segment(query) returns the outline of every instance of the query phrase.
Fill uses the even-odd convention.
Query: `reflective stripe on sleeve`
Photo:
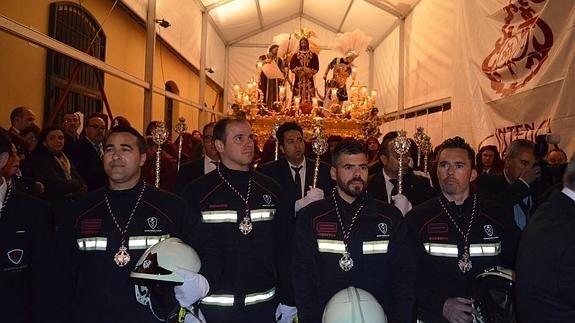
[[[500,242],[496,242],[498,243],[486,243],[474,244],[470,244],[470,255],[471,257],[476,256],[495,256],[500,254],[501,250],[501,246]]]
[[[253,222],[265,221],[269,221],[273,220],[276,209],[256,209],[250,211],[250,216]]]
[[[170,237],[170,235],[161,235],[159,236],[130,236],[129,238],[128,245],[128,249],[133,250],[147,249],[160,241],[164,240]]]
[[[424,243],[425,248],[428,254],[434,256],[453,257],[457,257],[458,255],[458,246],[453,244],[431,243]]]
[[[202,304],[208,305],[223,306],[233,306],[235,297],[231,294],[213,294],[205,297],[201,300]],[[269,290],[264,292],[247,294],[244,299],[244,306],[252,305],[268,301],[274,298],[275,294],[275,286]]]
[[[79,250],[86,251],[105,251],[107,246],[107,238],[105,237],[88,237],[86,238],[80,238],[76,239],[77,241],[78,246]]]
[[[237,223],[237,212],[234,210],[220,210],[216,211],[201,211],[202,217],[202,222],[207,223]]]
[[[246,305],[250,305],[257,304],[263,302],[270,301],[268,300],[274,299],[273,298],[275,294],[275,287],[267,291],[261,293],[257,293],[247,294],[245,298],[244,303]]]
[[[318,248],[319,252],[328,253],[334,253],[341,254],[345,252],[345,245],[343,241],[337,240],[332,240],[319,239],[317,240],[318,246]]]
[[[363,254],[376,254],[387,253],[388,249],[389,241],[383,240],[381,241],[364,241],[362,246]]]

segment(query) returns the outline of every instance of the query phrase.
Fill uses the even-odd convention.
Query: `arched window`
[[[54,123],[59,124],[65,111],[80,111],[86,115],[102,111],[103,103],[104,73],[92,67],[79,62],[63,54],[48,50],[47,55],[46,82],[45,111],[45,125],[49,122],[50,117],[55,113]],[[56,2],[50,4],[50,18],[49,35],[56,39],[103,61],[105,60],[105,53],[106,37],[95,18],[84,8],[76,3],[68,2]],[[63,101],[60,108],[56,106],[61,101]]]

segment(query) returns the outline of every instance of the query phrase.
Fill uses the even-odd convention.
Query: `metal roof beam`
[[[388,30],[386,33],[375,42],[374,43],[373,47],[374,49],[378,47],[394,30],[398,27],[401,21],[401,19],[398,19]]]
[[[342,18],[341,22],[337,28],[338,32],[340,32],[342,28],[345,21],[346,20],[349,13],[354,2],[354,0],[351,0],[349,4],[343,17]]]
[[[208,12],[216,8],[224,5],[233,1],[235,0],[221,0],[223,1],[219,1],[207,6],[205,6],[207,12]]]
[[[392,15],[398,18],[400,18],[404,16],[401,12],[392,6],[373,0],[363,0],[366,2],[378,8],[383,10]]]
[[[329,25],[319,20],[314,17],[310,16],[306,14],[302,14],[302,17],[334,33],[338,33],[339,32],[336,28]]]
[[[227,45],[234,46],[235,46],[235,44],[255,35],[287,22],[301,15],[298,13],[296,13],[292,15],[279,20],[272,23],[259,29],[254,30],[235,39],[229,41]]]
[[[263,24],[263,17],[261,9],[259,0],[254,0],[255,2],[258,18],[259,23],[260,27],[260,29],[263,29],[264,25]]]

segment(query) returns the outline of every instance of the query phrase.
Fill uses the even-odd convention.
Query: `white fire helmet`
[[[336,293],[328,302],[324,310],[322,322],[325,323],[387,323],[387,318],[383,309],[374,296],[365,290],[353,287],[349,287]]]
[[[173,286],[183,284],[184,278],[175,272],[176,267],[195,272],[200,271],[201,263],[199,257],[193,248],[183,242],[178,238],[171,237],[159,242],[147,249],[142,255],[130,275],[131,280],[137,285],[150,286]]]

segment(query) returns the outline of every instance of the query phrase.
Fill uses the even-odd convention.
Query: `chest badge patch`
[[[487,224],[489,225],[484,225],[483,228],[485,232],[489,237],[493,236],[494,232],[492,225]]]
[[[266,205],[270,205],[272,201],[272,200],[271,196],[267,194],[264,194],[263,197],[264,201],[268,204]]]
[[[155,217],[149,217],[147,220],[147,222],[148,224],[151,229],[155,229],[157,227],[158,221],[157,223],[157,218]]]
[[[378,226],[378,228],[383,235],[387,234],[388,227],[386,223],[379,223]]]
[[[24,251],[21,249],[14,249],[7,252],[7,256],[8,258],[13,264],[18,265],[20,262],[22,260]]]

